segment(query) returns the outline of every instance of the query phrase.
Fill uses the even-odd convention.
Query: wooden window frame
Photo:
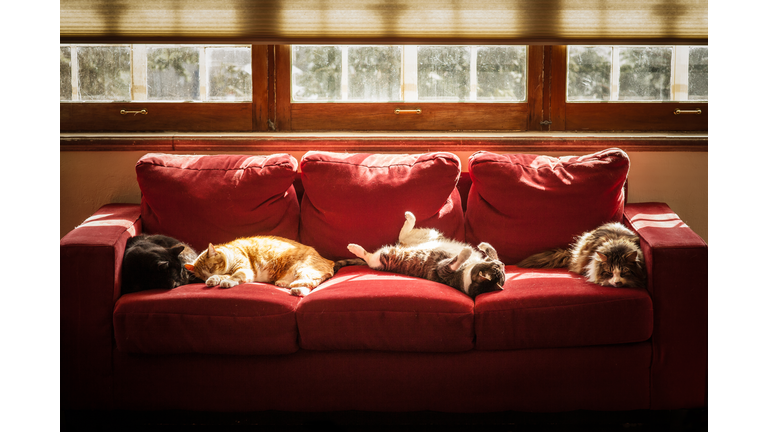
[[[64,101],[60,102],[60,132],[67,132],[247,132],[268,130],[268,45],[251,45],[253,101],[241,102],[156,102],[142,101],[120,102],[96,102]],[[146,110],[147,115],[121,114],[123,110],[132,112]]]
[[[327,103],[318,104],[291,103],[290,96],[291,45],[261,45],[253,43],[251,47],[252,61],[253,98],[251,102],[102,102],[60,102],[60,132],[229,132],[233,133],[258,132],[476,132],[706,132],[708,121],[707,102],[630,102],[566,103],[567,45],[528,45],[527,102],[519,103]],[[407,109],[422,108],[422,115],[394,115],[395,108]],[[675,109],[702,109],[701,115],[674,115]],[[147,108],[148,115],[120,115],[121,110],[136,111]]]

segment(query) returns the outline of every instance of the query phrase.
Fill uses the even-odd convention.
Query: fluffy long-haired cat
[[[445,284],[465,293],[474,299],[477,295],[488,292],[502,290],[505,282],[504,264],[498,260],[498,254],[490,244],[483,242],[475,250],[471,245],[446,238],[438,230],[423,228],[414,228],[416,219],[412,212],[406,212],[404,224],[400,232],[398,244],[385,246],[371,253],[356,244],[349,244],[348,249],[359,258],[355,259],[337,261],[334,269],[353,264],[366,264],[373,269],[393,272],[425,279]]]
[[[196,281],[194,276],[183,267],[184,264],[193,262],[197,254],[190,246],[174,238],[162,235],[152,235],[142,234],[128,239],[122,267],[122,293],[124,294],[150,289],[170,289]]]
[[[585,276],[588,281],[605,286],[622,287],[644,287],[646,283],[646,274],[644,256],[641,250],[638,236],[632,231],[620,223],[615,222],[602,225],[594,230],[582,233],[568,249],[554,249],[533,255],[518,263],[517,267],[528,268],[551,268],[566,267],[571,271]]]
[[[190,264],[185,267],[211,287],[218,285],[222,288],[229,288],[242,283],[255,282],[271,283],[277,286],[290,289],[291,295],[304,296],[334,274],[334,262],[321,257],[314,248],[291,240],[275,236],[253,236],[255,237],[240,238],[224,244],[215,245],[209,244],[208,249],[204,251]]]

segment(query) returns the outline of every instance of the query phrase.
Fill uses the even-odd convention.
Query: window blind
[[[62,43],[113,42],[240,42],[266,44],[326,43],[333,44],[397,43],[462,44],[671,44],[706,45],[708,36],[708,0],[426,0],[260,0],[154,0],[132,1],[97,0],[60,0],[60,38]]]

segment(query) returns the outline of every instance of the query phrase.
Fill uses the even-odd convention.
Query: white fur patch
[[[256,270],[254,276],[254,282],[259,282],[268,283],[272,282],[270,271],[256,267],[255,270]]]
[[[465,294],[469,295],[468,291],[470,286],[472,282],[471,273],[471,268],[467,268],[463,271],[462,276],[462,290],[463,290]]]

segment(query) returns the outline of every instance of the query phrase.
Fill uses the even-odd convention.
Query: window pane
[[[519,101],[526,100],[526,67],[527,59],[525,46],[512,46],[506,47],[482,46],[477,48],[477,100]]]
[[[199,69],[199,47],[147,47],[147,95],[149,100],[182,101],[200,100]]]
[[[462,46],[419,46],[417,50],[417,57],[418,69],[417,76],[418,100],[453,101],[463,101],[469,99],[470,91],[470,47]]]
[[[243,47],[228,47],[224,48],[206,48],[208,79],[208,100],[252,101],[252,93],[251,49]]]
[[[332,101],[341,100],[341,48],[337,46],[295,46],[292,50],[292,99],[299,101]]]
[[[77,48],[79,92],[80,100],[130,101],[131,68],[130,59],[130,47],[112,46],[86,46]]]
[[[688,83],[688,100],[708,100],[708,47],[690,47],[689,52]]]
[[[60,47],[60,100],[72,100],[72,97],[71,52],[71,47]]]
[[[672,53],[672,47],[633,47],[631,48],[619,48],[620,70],[618,100],[670,100],[671,63]]]
[[[396,101],[402,100],[401,91],[401,78],[402,48],[398,46],[371,46],[355,47],[349,46],[348,51],[348,82],[349,90],[348,99],[352,100],[377,102]]]
[[[605,101],[610,100],[611,64],[612,49],[608,46],[591,47],[587,46],[570,46],[569,50],[568,65],[568,78],[567,101]]]

